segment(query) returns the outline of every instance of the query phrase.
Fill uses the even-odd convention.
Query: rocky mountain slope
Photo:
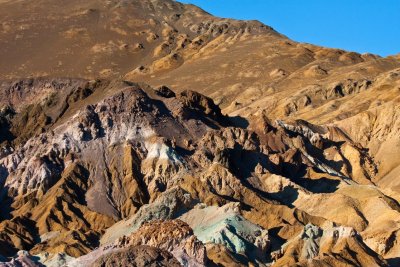
[[[400,107],[400,61],[398,57],[385,58],[297,43],[256,21],[239,21],[216,18],[195,7],[168,0],[83,1],[30,0],[26,1],[0,1],[0,129],[0,266],[348,266],[396,266],[400,259]]]
[[[250,23],[231,20],[221,20],[213,17],[195,6],[181,4],[171,0],[90,0],[84,2],[76,0],[65,3],[58,0],[2,1],[0,13],[0,55],[3,60],[0,64],[1,78],[8,78],[34,76],[103,77],[117,77],[135,69],[142,73],[160,71],[181,65],[188,56],[195,54],[206,45],[225,33],[241,35],[246,32],[280,35],[268,27],[257,22]]]
[[[381,266],[384,262],[380,255],[390,255],[398,250],[395,236],[398,230],[399,204],[373,184],[372,177],[377,173],[377,167],[370,155],[335,127],[322,127],[299,121],[295,125],[280,121],[272,122],[261,116],[245,129],[238,118],[224,116],[211,99],[193,91],[184,91],[177,94],[166,87],[154,89],[144,84],[121,82],[70,80],[42,80],[22,81],[23,87],[18,92],[40,90],[42,99],[35,106],[24,103],[30,100],[30,94],[19,94],[19,111],[12,103],[13,95],[9,94],[7,113],[2,118],[9,126],[10,138],[3,142],[2,156],[0,160],[3,203],[1,230],[1,255],[11,256],[20,250],[27,250],[49,265],[60,262],[60,258],[72,266],[94,264],[101,256],[128,246],[146,245],[169,251],[179,262],[188,266],[202,266],[208,262],[246,264],[251,261],[263,265],[286,256],[284,241],[291,242],[310,223],[328,231],[333,227],[347,227],[358,237],[352,241],[358,244],[357,254],[372,257],[369,261]],[[162,237],[151,237],[157,232],[140,227],[157,227],[152,224],[172,219],[179,219],[176,232]],[[30,125],[39,131],[16,136],[19,125]],[[186,245],[177,232],[187,228],[182,237],[192,240]]]

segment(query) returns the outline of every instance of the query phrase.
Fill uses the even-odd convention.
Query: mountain
[[[0,1],[0,186],[0,266],[341,266],[396,266],[400,258],[400,107],[400,60],[398,56],[383,58],[370,54],[361,54],[295,42],[258,21],[239,21],[214,17],[197,7],[168,0],[77,1],[41,0],[7,1]]]
[[[0,40],[1,48],[0,55],[3,60],[0,64],[1,77],[8,79],[12,78],[41,76],[94,78],[101,77],[119,77],[143,65],[147,65],[161,59],[153,66],[155,70],[162,70],[171,66],[180,65],[183,61],[183,53],[189,55],[197,52],[203,47],[227,32],[241,35],[247,31],[268,33],[279,35],[268,27],[256,22],[252,23],[217,19],[194,6],[186,5],[170,0],[145,0],[141,1],[121,0],[90,0],[85,2],[74,0],[67,3],[59,0],[41,0],[37,1],[3,1],[0,13]]]

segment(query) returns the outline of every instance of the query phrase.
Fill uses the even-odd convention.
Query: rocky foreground
[[[365,148],[354,142],[340,129],[334,126],[318,126],[302,121],[289,122],[268,120],[267,114],[249,119],[224,116],[211,99],[193,91],[174,92],[166,86],[154,89],[146,85],[120,81],[57,79],[32,79],[2,83],[2,90],[6,92],[1,113],[2,145],[0,164],[0,176],[2,200],[0,254],[5,257],[19,256],[3,266],[14,266],[18,264],[56,266],[114,266],[128,263],[138,267],[149,264],[196,266],[226,265],[237,266],[252,264],[260,266],[314,265],[319,266],[385,266],[400,249],[397,239],[400,207],[397,201],[384,193],[372,181],[378,170],[377,164]]]

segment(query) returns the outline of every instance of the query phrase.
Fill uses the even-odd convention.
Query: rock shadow
[[[397,258],[393,258],[387,259],[387,264],[388,262],[389,267],[396,267],[400,266],[400,257],[395,257]]]
[[[283,191],[275,193],[269,193],[255,186],[249,182],[249,178],[254,177],[254,171],[259,164],[271,174],[283,175],[287,172],[291,176],[286,176],[293,180],[297,177],[300,177],[306,174],[306,170],[305,166],[287,162],[281,165],[283,166],[278,166],[271,162],[267,155],[257,151],[246,150],[240,145],[236,144],[234,148],[227,148],[221,151],[214,160],[225,166],[236,177],[241,180],[242,185],[256,193],[261,199],[276,201],[279,203],[286,205],[293,208],[293,202],[297,199],[299,194],[297,189],[290,187],[284,188]]]
[[[249,125],[249,124],[248,120],[243,117],[239,116],[234,116],[236,117],[227,117],[227,120],[231,126],[238,128],[247,129],[247,128]]]
[[[299,185],[311,192],[314,193],[333,193],[337,190],[340,183],[340,181],[338,180],[334,180],[323,177],[324,178],[316,179],[317,180],[306,178],[296,178],[294,182]]]
[[[290,208],[294,208],[295,207],[293,204],[297,199],[299,195],[298,190],[297,188],[293,188],[295,187],[288,185],[290,186],[285,186],[282,191],[271,193],[266,193],[268,197],[269,198],[280,202],[284,204]]]

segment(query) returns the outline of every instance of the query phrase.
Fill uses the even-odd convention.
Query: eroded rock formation
[[[400,251],[400,179],[400,115],[399,110],[400,65],[399,56],[382,57],[296,43],[259,22],[216,18],[194,6],[181,4],[172,0],[114,1],[67,1],[62,8],[52,0],[0,1],[0,172],[0,266],[218,266],[398,266]]]

